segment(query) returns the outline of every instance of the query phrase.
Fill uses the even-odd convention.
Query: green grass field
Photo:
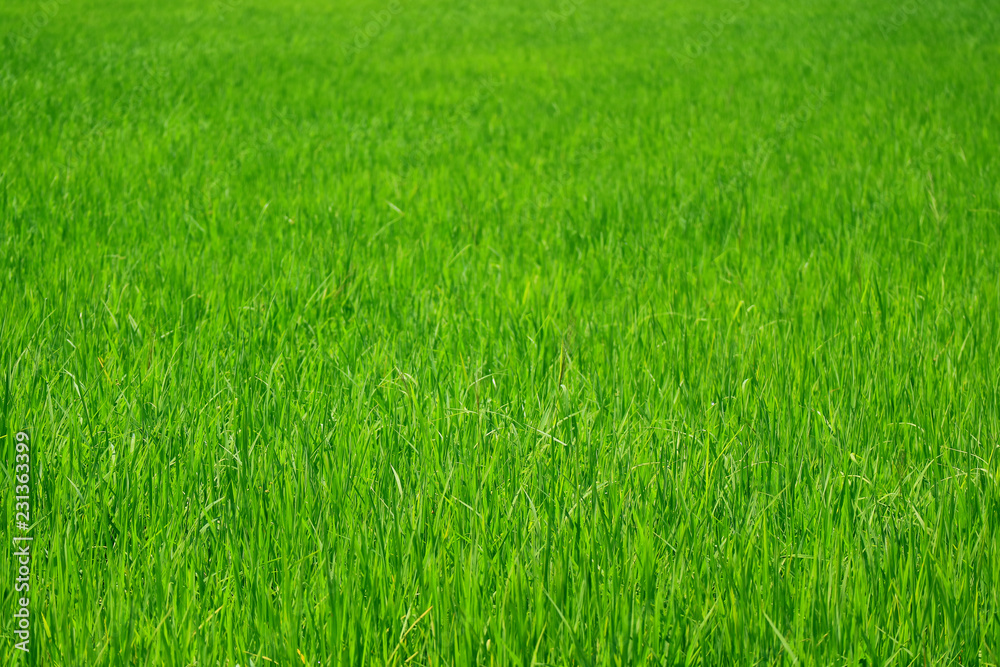
[[[135,2],[131,0],[7,0],[0,8],[0,371],[3,529],[0,658],[3,665],[261,667],[307,665],[1000,665],[1000,4],[986,0],[482,0]],[[14,535],[31,535],[30,651],[17,649]],[[17,431],[30,434],[30,527],[15,524]]]

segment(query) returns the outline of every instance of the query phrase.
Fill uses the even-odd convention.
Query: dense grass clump
[[[11,1],[0,6],[0,379],[4,530],[14,530],[14,432],[30,431],[33,449],[32,653],[13,648],[14,585],[2,586],[2,664],[115,665],[998,665],[1000,644],[1000,6],[984,0],[676,0],[503,0],[137,2],[130,0]],[[0,552],[4,581],[16,570],[10,547]]]

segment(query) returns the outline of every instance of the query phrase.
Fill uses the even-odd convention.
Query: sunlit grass
[[[34,449],[33,665],[778,665],[994,665],[1000,662],[1000,458],[1000,98],[997,6],[977,1],[869,2],[429,2],[138,3],[65,1],[0,6],[0,226],[5,528],[13,525],[13,432],[29,429]],[[1,653],[13,665],[12,586],[4,586]],[[357,45],[373,13],[384,21]],[[0,568],[14,572],[10,550],[2,551]]]

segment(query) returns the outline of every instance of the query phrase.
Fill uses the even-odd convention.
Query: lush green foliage
[[[5,531],[13,524],[13,432],[29,429],[35,450],[34,665],[627,665],[632,664],[983,665],[1000,663],[1000,105],[1000,13],[987,0],[882,0],[484,1],[152,3],[18,0],[0,6],[0,227]],[[3,664],[23,661],[11,638],[12,586],[3,586]],[[4,577],[15,570],[9,547],[0,556]]]

